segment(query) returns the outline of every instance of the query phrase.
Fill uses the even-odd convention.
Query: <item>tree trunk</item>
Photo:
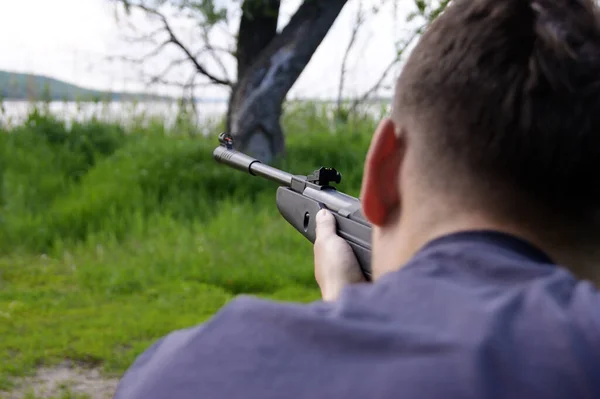
[[[236,57],[237,61],[237,81],[241,80],[247,70],[277,34],[277,27],[279,15],[280,4],[281,0],[244,0],[241,8],[242,12],[238,33],[238,37]]]
[[[249,67],[243,67],[244,72],[233,89],[229,104],[227,116],[227,131],[235,138],[238,149],[266,163],[271,162],[276,156],[285,154],[285,141],[280,122],[283,102],[287,94],[300,75],[348,0],[305,0],[280,34],[276,35],[260,53]],[[239,45],[249,41],[241,38],[241,30]],[[238,54],[243,54],[245,50],[240,48]]]

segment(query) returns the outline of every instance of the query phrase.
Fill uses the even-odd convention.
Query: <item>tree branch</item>
[[[365,102],[374,93],[379,90],[393,68],[395,66],[401,61],[406,50],[410,45],[423,31],[424,27],[416,28],[409,37],[397,51],[397,55],[388,65],[382,73],[377,81],[359,97],[353,100],[348,113],[355,113],[359,105]]]
[[[165,40],[160,44],[153,50],[140,58],[140,62],[144,62],[150,58],[152,58],[160,54],[162,51],[170,42],[169,40]]]
[[[237,79],[241,80],[246,71],[253,63],[262,51],[277,35],[277,25],[279,17],[280,4],[281,0],[244,0],[241,6],[242,13],[238,31],[238,44],[236,53],[237,59]]]
[[[173,80],[157,77],[155,80],[154,84],[159,84],[166,87],[179,88],[184,88],[186,87],[196,89],[196,88],[209,87],[214,85],[210,82],[196,82],[194,78],[193,84],[181,82],[182,81]],[[201,76],[194,70],[194,77]],[[150,83],[146,83],[146,87],[149,87],[153,84]]]
[[[399,64],[402,60],[408,47],[418,38],[432,21],[443,12],[450,2],[450,0],[413,0],[417,9],[409,14],[406,21],[409,22],[418,17],[422,17],[421,25],[411,31],[408,37],[397,49],[397,55],[388,65],[381,74],[375,83],[361,95],[355,98],[348,109],[347,114],[355,113],[359,105],[365,102],[376,92],[383,87],[384,83],[395,66]],[[390,0],[382,0],[374,13],[378,13],[380,8]],[[394,9],[394,16],[397,14],[398,0],[394,0],[392,5]],[[339,99],[340,96],[338,92],[338,99],[337,106],[339,111],[341,102]],[[346,57],[344,57],[344,61],[342,65],[342,76],[344,73],[344,64]],[[342,77],[340,81],[340,86],[342,86],[343,82]]]
[[[144,55],[136,58],[124,55],[116,56],[117,55],[108,57],[109,61],[117,60],[133,64],[143,64],[150,60],[149,59],[154,57],[160,54],[160,50],[156,49]],[[208,48],[202,48],[193,54],[194,58],[198,58],[204,53],[212,50]],[[167,41],[160,46],[159,47],[163,50],[166,46],[163,44],[168,44],[171,42]],[[180,61],[188,61],[187,56]]]
[[[225,76],[228,81],[229,79],[229,74],[220,56],[217,55],[217,52],[224,52],[230,55],[234,53],[228,50],[214,47],[211,43],[209,39],[209,29],[205,25],[202,29],[202,36],[206,45],[206,49],[210,54],[211,57],[219,67],[223,76]]]
[[[162,79],[175,67],[187,62],[187,58],[182,58],[180,59],[176,59],[171,61],[163,70],[163,71],[155,75],[151,75],[151,77],[149,81],[149,84],[153,84],[158,83],[158,81]]]
[[[124,37],[123,40],[129,44],[144,43],[152,42],[152,43],[156,44],[156,38],[159,34],[164,33],[164,28],[159,28],[146,34],[135,37]],[[133,26],[129,26],[133,31],[137,31]]]
[[[226,86],[232,86],[234,83],[228,79],[218,77],[207,70],[177,36],[174,32],[164,14],[155,9],[149,7],[143,4],[133,4],[129,3],[129,8],[134,7],[158,18],[161,22],[162,26],[161,30],[167,33],[168,37],[162,45],[161,45],[163,49],[167,44],[172,44],[179,48],[185,55],[187,59],[191,62],[197,71],[197,72],[206,77],[214,84]]]
[[[362,0],[359,0],[358,8],[350,39],[346,48],[343,58],[341,66],[340,77],[338,89],[337,104],[337,115],[341,117],[342,109],[343,91],[344,87],[346,74],[347,70],[347,64],[349,55],[355,44],[360,29],[365,20],[363,12],[363,4]]]

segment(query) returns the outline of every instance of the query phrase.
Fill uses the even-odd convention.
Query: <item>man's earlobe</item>
[[[399,176],[404,155],[405,137],[396,137],[396,124],[390,119],[384,119],[379,125],[372,139],[366,159],[362,182],[361,199],[363,212],[366,218],[374,225],[381,226],[385,223],[389,215],[400,205]]]

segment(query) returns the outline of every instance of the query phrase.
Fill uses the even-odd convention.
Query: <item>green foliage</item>
[[[212,27],[221,22],[225,22],[228,18],[227,7],[218,5],[222,1],[206,0],[151,0],[147,1],[137,0],[120,0],[117,2],[123,5],[125,12],[129,14],[134,6],[141,6],[146,9],[157,10],[166,5],[172,6],[180,12],[179,16],[185,16],[189,18],[193,18],[197,20],[199,24],[205,27]]]
[[[91,399],[91,396],[86,394],[80,394],[73,391],[67,387],[61,386],[58,390],[58,394],[50,397],[46,395],[40,396],[35,393],[33,389],[30,389],[25,392],[23,399],[83,399]]]
[[[211,26],[226,19],[227,17],[227,12],[226,8],[216,7],[214,0],[202,0],[198,1],[186,1],[186,3],[192,3],[188,5],[201,11],[204,15],[206,19],[206,23]]]
[[[47,244],[40,244],[44,239],[49,241],[53,232],[48,229],[52,217],[51,209],[56,200],[78,186],[79,182],[96,163],[100,159],[107,157],[126,141],[125,133],[119,126],[103,123],[93,120],[84,124],[76,123],[68,129],[64,123],[47,114],[42,114],[39,109],[34,109],[23,124],[9,132],[0,131],[0,153],[2,173],[0,179],[2,183],[0,198],[2,209],[0,213],[0,252],[12,251],[16,246],[42,249]],[[35,229],[36,233],[32,234],[30,229]]]
[[[419,31],[421,32],[447,8],[451,0],[414,0],[416,10],[408,14],[407,18],[407,22],[410,22],[416,18],[421,16],[424,25],[420,27]]]
[[[275,206],[275,184],[217,164],[212,157],[218,129],[208,138],[165,130],[162,124],[133,127],[125,132],[116,125],[93,120],[67,127],[63,122],[38,110],[31,113],[24,125],[0,133],[0,178],[2,183],[0,217],[0,389],[10,389],[15,376],[31,372],[41,365],[51,366],[66,359],[89,365],[101,366],[109,373],[121,373],[139,353],[163,334],[204,321],[236,295],[243,292],[277,300],[308,302],[319,298],[312,267],[312,246],[281,218]],[[365,117],[350,118],[348,124],[338,124],[323,107],[312,104],[288,104],[282,121],[288,133],[288,157],[275,165],[297,174],[308,173],[321,166],[334,166],[343,173],[340,189],[356,196],[359,190],[363,160],[376,121]]]

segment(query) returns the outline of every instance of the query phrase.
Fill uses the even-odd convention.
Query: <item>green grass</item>
[[[237,294],[245,293],[278,300],[307,302],[320,298],[313,276],[312,246],[279,216],[275,203],[275,184],[217,164],[212,157],[217,137],[183,136],[153,124],[124,131],[121,127],[97,121],[76,124],[68,130],[62,122],[42,113],[33,112],[26,123],[0,135],[0,389],[10,389],[15,376],[32,374],[36,368],[69,360],[92,366],[100,366],[108,373],[120,375],[150,343],[172,330],[202,323]],[[320,107],[306,105],[287,110],[283,122],[288,134],[288,155],[276,165],[297,174],[308,173],[321,166],[334,166],[344,174],[340,190],[358,195],[364,157],[376,121],[361,117],[343,125],[333,124]]]
[[[59,392],[49,397],[45,391],[43,394],[45,396],[40,396],[35,393],[33,389],[26,389],[23,393],[22,398],[25,399],[79,399],[91,399],[91,395],[74,392],[67,386],[60,386],[58,390]]]

